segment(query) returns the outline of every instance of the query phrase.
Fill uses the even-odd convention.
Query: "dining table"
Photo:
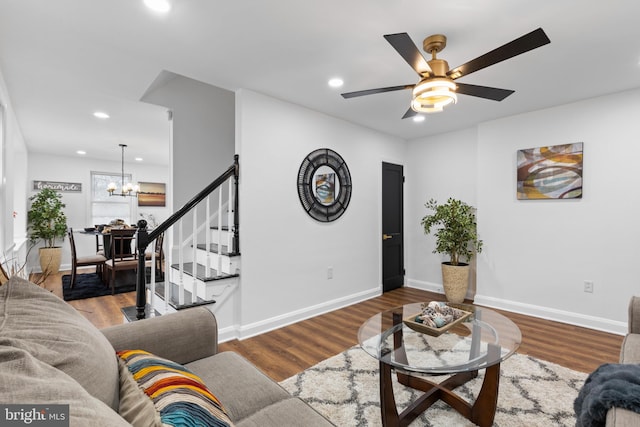
[[[111,259],[111,234],[107,232],[98,231],[97,229],[86,228],[82,231],[80,231],[77,233],[88,235],[94,235],[96,240],[96,252],[97,254],[101,249],[104,253],[104,255],[107,259]],[[122,253],[127,253],[132,254],[133,252],[131,246],[125,246]],[[133,235],[137,230],[134,228],[130,228]]]

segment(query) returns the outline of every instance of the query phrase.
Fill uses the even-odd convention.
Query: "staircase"
[[[156,271],[155,251],[145,263],[144,257],[139,258],[136,301],[136,307],[126,307],[123,311],[128,320],[135,320],[205,305],[215,312],[221,307],[217,307],[238,288],[240,268],[238,206],[238,158],[236,154],[233,164],[219,177],[164,222],[152,230],[147,230],[145,221],[138,222],[137,245],[140,254],[155,246],[155,240],[164,234],[162,271]]]

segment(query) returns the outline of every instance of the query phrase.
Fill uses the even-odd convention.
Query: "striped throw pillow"
[[[142,350],[124,350],[116,353],[122,360],[142,391],[150,398],[159,414],[162,424],[169,426],[196,426],[229,427],[233,425],[220,402],[207,388],[201,379],[183,366],[171,361],[159,357]]]

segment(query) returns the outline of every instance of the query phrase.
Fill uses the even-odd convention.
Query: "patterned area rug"
[[[501,364],[501,376],[497,409],[494,426],[501,427],[523,427],[575,426],[575,416],[573,410],[573,402],[588,375],[527,356],[515,354]],[[378,362],[356,346],[282,382],[283,387],[308,403],[338,426],[380,426]],[[437,402],[410,425],[435,427],[474,426],[465,419],[443,402]],[[473,400],[481,387],[484,371],[480,371],[477,378],[457,388],[456,392],[468,401]],[[397,406],[402,410],[421,393],[396,383],[394,387]]]
[[[90,298],[108,295],[112,294],[111,289],[102,280],[99,275],[92,273],[85,273],[76,275],[76,285],[70,289],[70,275],[62,275],[63,299],[67,301]],[[119,271],[116,280],[115,293],[123,293],[135,291],[136,283],[135,271]]]

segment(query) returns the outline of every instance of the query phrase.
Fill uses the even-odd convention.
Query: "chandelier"
[[[140,190],[139,185],[134,185],[130,183],[125,184],[124,161],[124,150],[127,145],[125,144],[118,144],[121,148],[122,153],[121,168],[121,187],[120,192],[116,192],[117,188],[115,181],[108,184],[107,190],[110,196],[114,196],[114,195],[126,197],[126,196],[133,197],[137,197]]]

